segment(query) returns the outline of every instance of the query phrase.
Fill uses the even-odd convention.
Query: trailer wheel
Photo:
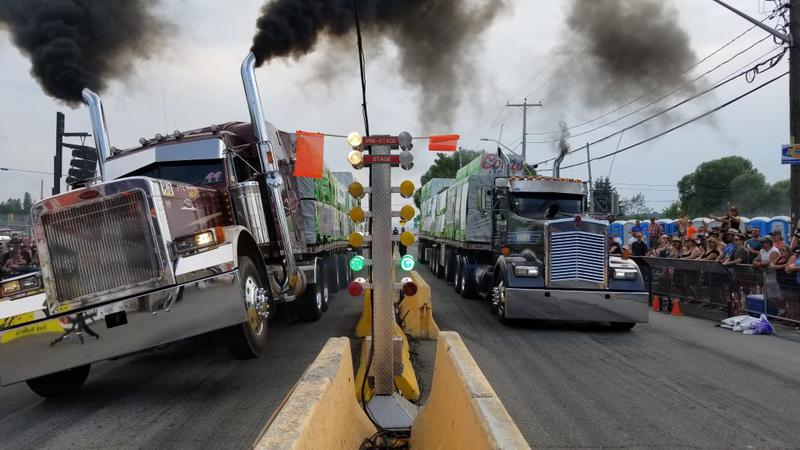
[[[445,250],[445,281],[449,284],[455,282],[456,274],[456,264],[457,258],[455,250],[451,249]]]
[[[42,397],[51,398],[59,397],[75,393],[82,387],[88,377],[91,365],[88,364],[25,381],[31,390]]]
[[[464,257],[463,260],[461,272],[461,280],[460,278],[461,286],[460,293],[463,298],[468,299],[475,298],[477,295],[477,284],[475,279],[474,274],[469,268],[466,257]]]
[[[242,360],[257,358],[267,345],[267,321],[259,313],[257,304],[259,300],[258,296],[263,294],[262,290],[264,285],[263,281],[252,260],[246,256],[242,256],[239,261],[239,268],[241,279],[242,296],[246,309],[247,320],[241,324],[232,326],[225,330],[227,347],[233,358]]]
[[[327,277],[325,271],[325,266],[323,262],[318,262],[317,270],[322,272],[321,276],[317,276],[317,282],[308,286],[306,290],[297,301],[298,303],[300,320],[308,322],[316,321],[320,319],[324,310],[327,308],[327,298],[328,292],[327,285]]]
[[[349,259],[347,253],[343,253],[338,256],[338,269],[339,279],[338,281],[340,290],[346,289],[349,283],[351,276],[349,272],[349,265],[348,263]]]
[[[463,263],[461,255],[456,255],[456,265],[454,281],[454,289],[456,293],[461,293],[462,284],[461,280],[463,276]]]
[[[325,264],[327,275],[327,285],[330,293],[334,293],[338,292],[339,288],[339,255],[335,254],[329,254],[325,259]]]

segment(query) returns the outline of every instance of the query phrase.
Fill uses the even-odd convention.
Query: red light
[[[416,284],[412,282],[408,282],[404,284],[402,289],[405,296],[413,296],[417,294],[418,288]]]
[[[100,194],[98,191],[94,190],[88,190],[81,193],[80,193],[78,197],[83,200],[87,200],[95,198],[99,196]]]
[[[363,292],[363,287],[361,283],[357,281],[352,281],[348,286],[347,290],[350,295],[355,297],[356,296],[360,296]]]

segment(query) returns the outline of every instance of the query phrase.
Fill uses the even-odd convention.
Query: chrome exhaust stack
[[[88,88],[82,89],[82,96],[89,109],[93,132],[96,150],[98,153],[98,164],[101,182],[105,181],[105,162],[111,153],[111,150],[102,102],[99,96]]]
[[[265,174],[277,215],[277,219],[281,234],[281,238],[286,264],[286,275],[284,283],[284,288],[288,287],[292,278],[300,280],[291,243],[290,234],[282,197],[281,190],[283,183],[282,177],[278,171],[277,162],[268,157],[270,150],[269,134],[267,127],[255,74],[256,58],[251,51],[243,61],[241,68],[241,75],[254,135],[256,139],[261,167],[261,171]]]
[[[566,155],[566,151],[562,151],[556,159],[555,159],[553,167],[553,172],[552,176],[555,178],[559,178],[560,176],[560,167]]]

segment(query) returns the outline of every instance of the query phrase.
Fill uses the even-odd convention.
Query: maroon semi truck
[[[328,293],[347,284],[347,242],[340,239],[309,243],[303,232],[297,181],[292,175],[295,162],[292,135],[277,130],[265,120],[254,73],[255,59],[251,53],[242,64],[241,71],[251,122],[224,124],[142,140],[137,147],[122,151],[110,146],[101,99],[89,90],[82,92],[89,109],[98,156],[99,179],[87,186],[42,200],[32,208],[34,238],[40,251],[41,272],[22,284],[8,285],[7,290],[25,285],[32,294],[0,297],[0,382],[4,385],[25,381],[36,393],[48,397],[74,392],[86,381],[91,363],[155,348],[199,334],[220,330],[234,358],[256,358],[265,347],[267,319],[282,304],[294,319],[317,321],[327,307]]]

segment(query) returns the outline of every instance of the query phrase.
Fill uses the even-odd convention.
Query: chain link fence
[[[718,262],[648,257],[633,258],[641,267],[647,287],[652,297],[659,296],[662,310],[670,310],[675,300],[680,300],[682,308],[686,306],[721,312],[728,316],[743,314],[766,315],[771,319],[778,319],[800,325],[800,273],[796,272],[789,274],[782,270],[756,268],[751,265],[726,266]]]

